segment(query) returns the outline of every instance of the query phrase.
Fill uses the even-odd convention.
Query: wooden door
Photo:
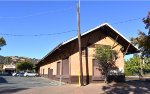
[[[48,78],[52,78],[52,76],[53,70],[49,68],[48,69]]]
[[[57,61],[57,76],[60,76],[60,66],[61,66],[59,61],[58,63]]]
[[[95,59],[93,59],[93,73],[92,80],[102,80],[103,78],[102,72],[99,70],[99,67],[97,62],[99,62]]]
[[[66,77],[69,77],[69,58],[65,58],[67,59],[62,60],[62,75]]]

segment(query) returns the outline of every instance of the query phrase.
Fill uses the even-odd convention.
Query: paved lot
[[[41,77],[21,77],[5,76],[0,76],[0,94],[8,94],[19,91],[29,89],[35,87],[51,86],[58,86],[59,84],[59,82],[54,81]]]
[[[55,86],[49,87],[51,86],[45,87],[38,87],[26,90],[20,91],[22,92],[18,92],[15,94],[150,94],[150,83],[148,82],[142,82],[136,81],[138,82],[134,81],[136,82],[132,81],[134,82],[119,83],[115,83],[107,84],[101,83],[91,84],[86,86],[80,87],[75,86],[77,85],[71,85],[57,86],[53,87]]]
[[[124,83],[113,83],[109,84],[101,83],[90,84],[86,86],[80,87],[74,84],[68,84],[60,86],[59,87],[59,82],[53,81],[40,77],[18,77],[4,76],[0,76],[0,94],[150,94],[150,80],[146,81],[132,80],[130,80]]]
[[[101,85],[99,84],[91,84],[87,86],[79,87],[76,85],[72,84],[72,85],[54,86],[56,87],[52,86],[46,87],[40,88],[42,87],[36,87],[31,89],[25,90],[15,93],[13,94],[104,94],[104,91],[100,89]]]

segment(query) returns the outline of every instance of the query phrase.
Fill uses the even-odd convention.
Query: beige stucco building
[[[104,23],[86,32],[81,35],[82,51],[82,59],[83,71],[84,81],[89,82],[100,80],[101,80],[103,76],[97,68],[98,67],[96,61],[94,57],[95,51],[95,46],[98,45],[109,45],[114,49],[112,50],[116,50],[118,54],[118,57],[115,63],[118,68],[118,71],[122,73],[124,73],[124,55],[127,54],[132,54],[138,52],[137,48],[132,45],[127,39],[111,26],[107,23]],[[75,37],[60,44],[56,47],[44,57],[41,59],[37,65],[37,70],[40,74],[42,76],[47,77],[51,79],[59,80],[61,75],[62,78],[62,81],[68,82],[69,83],[78,82],[79,79],[78,78],[80,69],[79,64],[80,66],[79,59],[78,42],[77,37]]]
[[[3,72],[7,72],[10,76],[14,71],[15,73],[16,68],[15,64],[4,64],[3,67]]]

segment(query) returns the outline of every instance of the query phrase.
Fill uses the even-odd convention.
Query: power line
[[[42,36],[47,36],[56,35],[63,34],[75,31],[78,31],[76,30],[68,30],[70,31],[56,33],[46,34],[25,34],[27,35],[23,34],[12,34],[0,33],[0,35],[4,36],[8,36],[21,37],[26,37],[24,36],[33,37],[31,36],[35,37]],[[112,23],[110,24],[121,24],[133,21],[140,20],[141,19],[142,21],[143,17],[141,17],[139,18],[130,19],[126,20]]]
[[[60,12],[66,11],[74,8],[75,7],[70,7],[66,9],[53,10],[44,12],[41,12],[33,14],[22,16],[12,16],[6,17],[0,16],[0,19],[4,18],[5,19],[18,19],[31,17],[36,16],[44,15],[49,13]]]
[[[69,31],[56,33],[46,34],[8,34],[0,33],[0,35],[5,36],[9,36],[22,37],[26,36],[31,37],[45,36],[57,35],[61,34],[70,33],[68,32],[78,31],[76,30],[71,30]]]
[[[141,20],[145,17],[140,17],[138,18],[130,19],[122,21],[111,23],[114,24],[120,24],[133,21],[140,20]]]

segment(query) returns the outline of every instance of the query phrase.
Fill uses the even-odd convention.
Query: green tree
[[[137,47],[139,48],[141,53],[141,57],[149,57],[150,55],[150,35],[146,35],[145,33],[140,31],[138,35],[139,36],[135,38],[131,38],[131,43],[135,45],[135,46],[139,46]]]
[[[143,57],[142,64],[144,74],[150,73],[150,57],[145,57],[144,59]]]
[[[101,70],[105,76],[105,83],[107,81],[108,73],[110,70],[115,69],[116,69],[115,62],[115,61],[117,57],[117,52],[116,51],[111,49],[111,46],[105,45],[100,45],[98,46],[97,46],[95,51],[96,51],[95,55],[94,55],[97,60],[98,60],[99,70]]]
[[[0,39],[0,49],[1,51],[1,47],[5,46],[6,44],[6,42],[4,38],[2,36]]]
[[[147,17],[143,18],[143,21],[146,26],[145,25],[145,29],[149,29],[148,35],[150,35],[150,12],[149,10]]]
[[[136,74],[139,74],[140,72],[139,73],[140,69],[139,71],[140,67],[140,58],[138,56],[134,56],[128,60],[125,61],[125,73],[128,77],[129,76]]]
[[[29,62],[25,61],[27,62],[20,62],[16,64],[16,67],[18,71],[32,71],[34,67],[33,63]]]
[[[150,58],[144,57],[146,58],[141,59],[139,56],[135,55],[133,57],[128,60],[125,61],[125,71],[126,75],[130,76],[131,75],[138,74],[139,75],[143,75],[149,72],[150,72]]]
[[[145,57],[150,57],[150,12],[149,12],[147,17],[145,18],[143,18],[143,22],[145,23],[146,27],[144,28],[148,29],[149,29],[149,30],[148,34],[145,33],[141,31],[139,31],[138,37],[134,38],[131,38],[131,43],[137,46],[138,46],[138,47],[140,50],[142,55],[140,56],[144,58]]]

